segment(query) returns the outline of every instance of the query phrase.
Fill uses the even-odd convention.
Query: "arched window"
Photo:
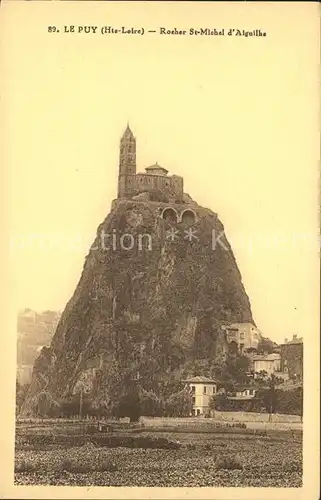
[[[196,218],[196,215],[194,211],[190,209],[187,209],[183,211],[181,215],[181,220],[184,224],[191,225],[195,222]]]
[[[171,222],[177,222],[178,220],[178,215],[175,209],[168,207],[169,208],[165,208],[162,213],[161,216],[164,220]]]

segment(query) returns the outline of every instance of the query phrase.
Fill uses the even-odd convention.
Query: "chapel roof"
[[[149,170],[162,170],[162,171],[167,173],[168,171],[168,170],[161,166],[156,162],[156,163],[145,168],[145,169],[148,173]]]

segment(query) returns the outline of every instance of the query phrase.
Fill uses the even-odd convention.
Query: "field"
[[[215,419],[142,419],[142,423],[134,425],[115,423],[108,432],[98,432],[96,425],[73,422],[50,421],[16,423],[15,484],[41,485],[118,486],[173,486],[184,487],[197,486],[238,487],[298,487],[302,486],[302,431],[299,422],[287,418],[268,423],[252,416],[239,415],[238,423],[233,415],[217,415]]]

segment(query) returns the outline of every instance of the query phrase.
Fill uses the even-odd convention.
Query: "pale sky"
[[[35,14],[26,21],[26,12],[21,8],[10,14],[4,37],[8,47],[5,60],[4,105],[6,120],[4,157],[7,165],[7,222],[12,244],[10,256],[11,282],[18,308],[28,307],[39,311],[47,309],[62,310],[73,293],[81,273],[84,259],[95,236],[97,227],[109,213],[111,201],[116,197],[119,141],[128,120],[137,139],[137,170],[156,162],[184,178],[184,190],[200,204],[218,213],[234,251],[257,325],[265,335],[279,342],[295,333],[306,338],[315,327],[318,305],[316,298],[318,274],[317,240],[318,228],[318,117],[318,48],[315,35],[318,27],[314,4],[291,4],[291,17],[285,4],[238,5],[226,15],[223,4],[199,4],[196,12],[192,4],[184,4],[148,5],[142,10],[129,5],[109,6],[100,2],[91,11],[73,3],[52,12],[34,4]],[[47,26],[82,25],[118,25],[188,27],[193,26],[259,28],[268,32],[267,38],[191,37],[149,35],[136,37],[47,33]],[[25,246],[36,233],[45,244]],[[66,244],[50,249],[48,242],[60,240]]]

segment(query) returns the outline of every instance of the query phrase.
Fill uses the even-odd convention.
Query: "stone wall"
[[[120,175],[119,180],[118,197],[125,198],[129,198],[142,192],[160,191],[166,195],[170,199],[181,201],[183,196],[183,178],[178,176],[169,176],[141,173],[134,175]]]

